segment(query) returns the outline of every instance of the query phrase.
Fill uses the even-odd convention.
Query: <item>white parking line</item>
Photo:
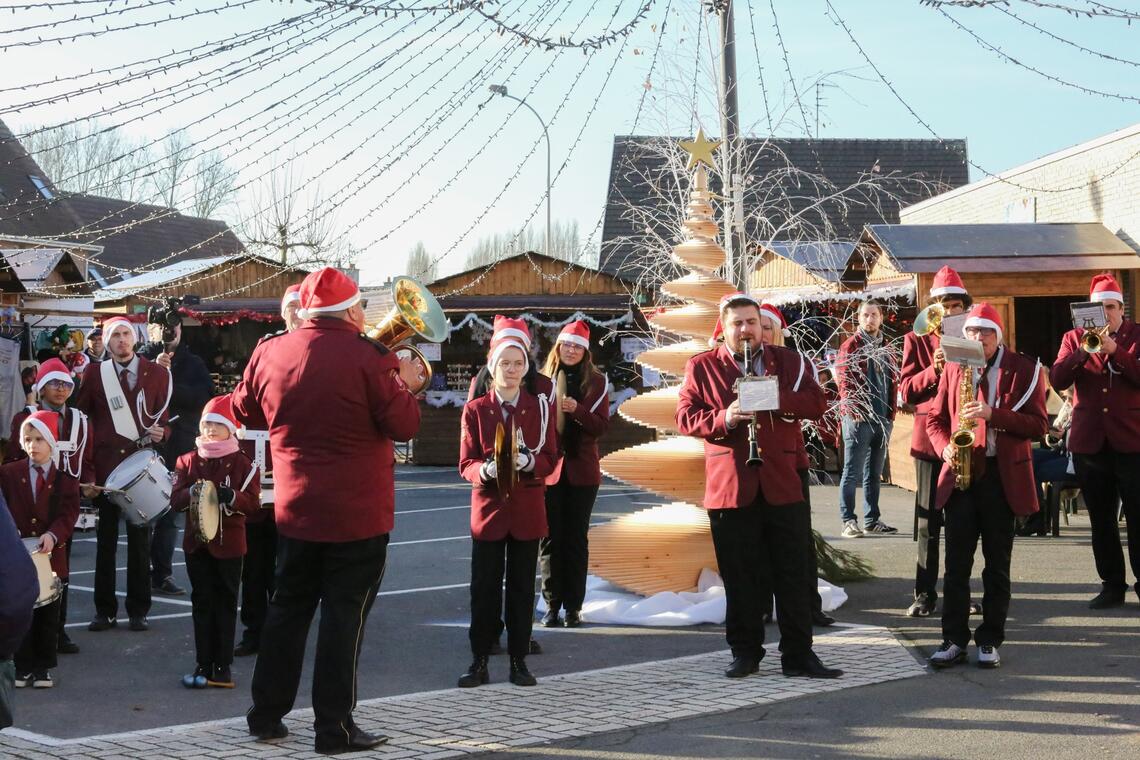
[[[193,604],[186,600],[167,598],[162,596],[152,596],[152,601],[189,607]],[[69,589],[94,593],[94,588],[69,584]],[[116,596],[125,598],[127,595],[125,591],[115,591]]]

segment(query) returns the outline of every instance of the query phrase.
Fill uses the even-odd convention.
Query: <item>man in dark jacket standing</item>
[[[36,572],[30,554],[24,546],[2,495],[0,495],[0,730],[13,724],[11,704],[10,700],[14,684],[15,672],[12,656],[20,645],[32,621],[33,608],[39,589]]]

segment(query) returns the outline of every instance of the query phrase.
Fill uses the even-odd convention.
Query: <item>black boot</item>
[[[458,679],[458,687],[465,688],[475,687],[489,683],[488,662],[488,656],[476,656],[473,660],[467,671]],[[513,673],[513,659],[512,661],[512,675]]]
[[[534,686],[537,682],[536,678],[527,669],[524,657],[510,657],[510,672],[509,679],[511,683],[520,686]]]

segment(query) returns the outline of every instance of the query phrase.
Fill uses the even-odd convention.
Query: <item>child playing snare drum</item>
[[[50,555],[52,571],[61,579],[68,577],[66,545],[70,540],[79,511],[79,482],[58,466],[59,413],[39,410],[27,416],[19,428],[21,444],[28,457],[0,467],[0,488],[22,538],[39,538],[37,550]],[[32,625],[15,656],[16,676],[15,687],[49,688],[55,685],[50,670],[56,666],[60,603],[59,598],[34,610]]]
[[[187,570],[192,586],[191,596],[197,663],[194,673],[183,676],[182,683],[187,688],[234,687],[231,671],[237,614],[237,604],[243,557],[246,551],[244,517],[260,507],[260,482],[256,465],[238,448],[237,425],[233,415],[230,395],[214,397],[204,408],[195,450],[178,457],[171,508],[188,512],[183,545]],[[203,479],[214,484],[220,514],[211,519],[212,503],[201,507],[194,485]],[[211,527],[216,527],[216,535],[209,536]]]

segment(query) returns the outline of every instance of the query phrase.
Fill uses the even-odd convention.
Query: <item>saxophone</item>
[[[959,490],[967,490],[971,484],[972,451],[976,436],[974,431],[978,422],[973,419],[964,419],[959,411],[958,427],[951,435],[950,442],[956,448],[953,465],[955,476],[955,488]],[[966,364],[961,364],[962,375],[958,391],[958,405],[960,410],[967,404],[976,400],[976,392],[974,384],[974,369]]]

